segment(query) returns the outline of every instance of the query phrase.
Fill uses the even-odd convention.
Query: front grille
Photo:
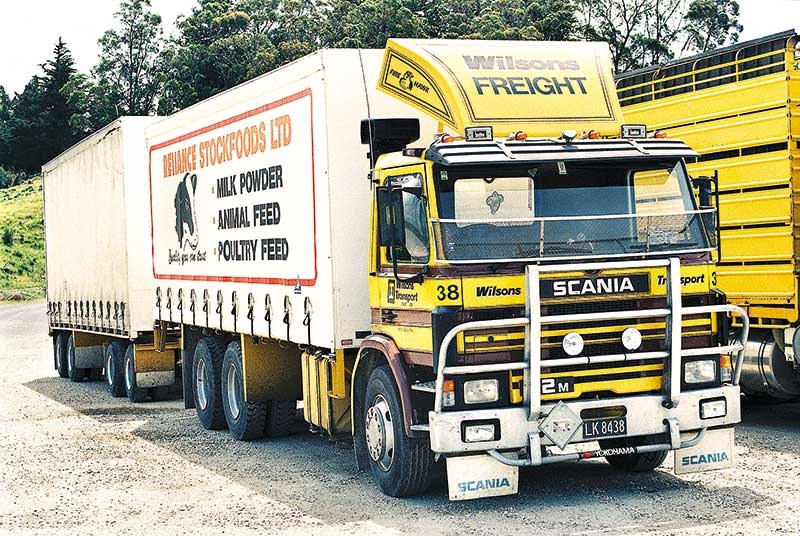
[[[575,392],[559,395],[543,395],[544,400],[589,398],[660,391],[664,360],[635,360],[636,353],[662,351],[666,348],[666,327],[664,318],[596,321],[566,324],[546,325],[541,333],[542,378],[570,377],[575,385]],[[524,360],[525,329],[521,327],[510,328],[470,330],[460,335],[457,341],[458,364],[468,365]],[[605,301],[598,300],[564,303],[547,303],[542,306],[542,316],[576,314],[593,312],[655,309],[667,308],[666,299],[662,297]],[[562,346],[563,337],[569,332],[577,332],[583,337],[585,345],[581,357],[627,353],[629,360],[619,363],[549,367],[546,361],[569,358]],[[717,345],[717,339],[713,332],[711,315],[683,315],[682,348],[697,348]],[[465,321],[524,316],[522,307],[495,310],[467,311]],[[633,352],[626,350],[621,341],[621,333],[629,327],[635,327],[641,331],[643,338],[641,347]],[[683,303],[685,307],[705,305],[711,303],[711,295],[684,296]]]

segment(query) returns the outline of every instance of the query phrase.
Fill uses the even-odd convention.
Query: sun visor
[[[565,129],[581,131],[597,130],[603,135],[618,135],[622,116],[615,92],[609,49],[605,42],[556,42],[390,39],[386,46],[378,89],[399,99],[450,127],[458,134],[462,134],[467,126],[492,126],[496,137],[505,136],[514,131],[525,131],[529,136],[556,137]]]

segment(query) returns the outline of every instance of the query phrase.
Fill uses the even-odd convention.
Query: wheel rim
[[[232,363],[228,368],[226,379],[227,403],[230,416],[235,420],[238,419],[240,412],[240,400],[241,390],[238,378],[238,374],[235,366]]]
[[[126,387],[128,391],[131,391],[133,387],[133,380],[135,372],[134,369],[134,365],[133,361],[130,357],[126,357],[125,370],[125,377]]]
[[[365,422],[366,441],[370,456],[382,471],[388,471],[393,463],[394,453],[394,435],[393,420],[389,406],[385,398],[381,395],[377,395],[367,412]]]
[[[114,361],[111,352],[108,352],[106,359],[106,376],[107,382],[109,386],[113,386],[115,373],[114,366]]]
[[[199,359],[197,363],[196,383],[197,401],[196,401],[199,405],[200,409],[205,410],[208,402],[205,385],[206,385],[206,368],[204,359]]]

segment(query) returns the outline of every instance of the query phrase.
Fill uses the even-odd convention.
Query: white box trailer
[[[74,381],[100,376],[104,368],[121,379],[126,351],[130,346],[132,355],[135,348],[130,341],[137,341],[141,362],[146,361],[145,348],[153,342],[152,296],[155,285],[148,257],[142,253],[148,250],[150,238],[149,193],[145,179],[147,175],[145,127],[158,119],[150,117],[122,117],[83,140],[43,166],[45,237],[47,274],[47,294],[49,327],[54,339],[54,362],[61,376],[68,376]],[[140,385],[154,386],[174,383],[174,365],[172,374],[144,374],[140,379]],[[105,365],[109,352],[117,359],[117,367]],[[127,394],[119,380],[115,395]]]
[[[334,349],[358,347],[359,341],[370,333],[370,312],[367,277],[371,189],[368,185],[370,164],[358,134],[363,118],[420,117],[423,143],[432,141],[438,124],[403,103],[376,90],[383,50],[323,50],[161,120],[147,128],[153,229],[152,270],[156,280],[156,319]]]

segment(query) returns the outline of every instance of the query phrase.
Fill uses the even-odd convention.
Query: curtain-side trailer
[[[54,364],[60,376],[76,381],[104,377],[113,396],[127,396],[133,401],[143,401],[149,394],[156,398],[164,396],[176,377],[177,332],[170,333],[160,353],[156,351],[153,326],[152,295],[155,287],[147,253],[149,243],[148,192],[145,180],[148,169],[142,156],[146,151],[145,128],[157,118],[123,117],[88,137],[45,165],[43,169],[48,321],[54,349]],[[138,363],[138,376],[133,364]]]

